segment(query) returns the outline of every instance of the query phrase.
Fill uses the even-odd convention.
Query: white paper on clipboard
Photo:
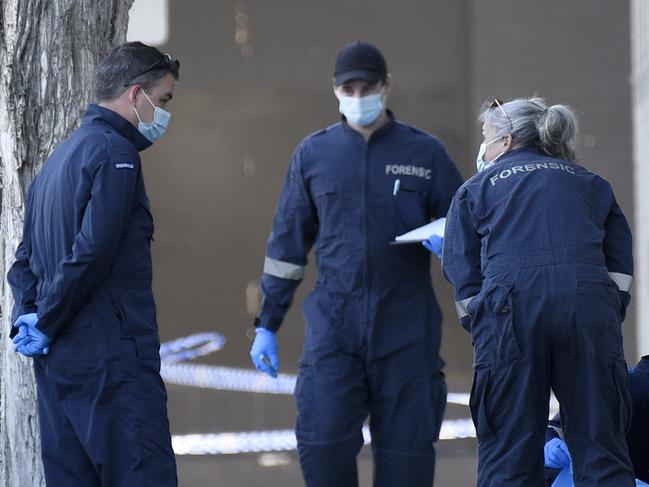
[[[437,235],[443,238],[445,226],[446,218],[439,218],[439,219],[417,228],[399,236],[395,237],[394,244],[407,243],[414,243],[429,239],[432,235]]]

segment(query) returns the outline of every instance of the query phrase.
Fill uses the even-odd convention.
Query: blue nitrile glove
[[[38,317],[36,313],[31,313],[19,316],[13,326],[19,328],[19,333],[14,337],[13,341],[16,351],[28,357],[32,357],[36,355],[45,355],[49,353],[49,346],[52,340],[47,336],[37,329]]]
[[[275,333],[264,328],[256,328],[256,336],[251,349],[250,354],[253,363],[258,370],[266,373],[275,378],[279,370],[279,363],[277,341]]]
[[[545,444],[544,451],[545,466],[552,468],[563,468],[568,467],[571,463],[571,458],[567,446],[564,441],[559,438],[553,438]]]
[[[13,342],[16,348],[27,344],[31,342],[31,338],[29,334],[29,328],[33,327],[37,324],[38,320],[38,315],[35,313],[30,313],[28,314],[20,315],[17,319],[13,326],[19,329],[18,334],[13,338]]]
[[[443,238],[437,235],[433,235],[427,240],[422,241],[422,245],[426,248],[431,252],[440,258],[442,257],[443,243]]]

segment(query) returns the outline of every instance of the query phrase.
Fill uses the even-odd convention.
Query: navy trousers
[[[403,285],[397,289],[350,295],[319,287],[305,300],[304,309],[307,326],[304,348],[295,394],[298,412],[296,431],[301,465],[306,484],[310,487],[354,487],[358,485],[356,457],[363,444],[361,429],[368,415],[374,459],[374,486],[379,487],[429,487],[433,485],[435,461],[434,443],[437,439],[444,414],[447,392],[439,358],[441,314],[430,287]]]
[[[469,304],[474,352],[474,381],[471,397],[471,409],[478,436],[478,487],[545,487],[543,452],[548,416],[549,395],[552,388],[559,401],[566,442],[572,455],[575,487],[623,487],[636,485],[625,439],[625,430],[630,419],[628,379],[622,343],[619,295],[616,285],[609,279],[606,268],[594,265],[576,264],[550,265],[515,269],[520,266],[504,264],[487,274],[481,293]]]
[[[166,392],[159,373],[159,341],[155,333],[124,336],[125,327],[112,301],[100,295],[87,306],[52,344],[50,355],[34,359],[38,396],[42,456],[47,486],[94,487],[177,486],[176,466],[171,444],[166,406]]]

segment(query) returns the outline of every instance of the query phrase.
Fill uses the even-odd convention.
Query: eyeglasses
[[[498,98],[494,98],[492,102],[489,106],[490,109],[497,108],[499,108],[505,116],[509,122],[512,131],[513,133],[513,123],[511,119],[506,112],[503,107],[503,101]]]
[[[170,66],[172,63],[172,59],[169,54],[165,54],[153,63],[130,78],[127,83],[124,84],[124,88],[130,86],[133,81],[144,74],[153,70]]]

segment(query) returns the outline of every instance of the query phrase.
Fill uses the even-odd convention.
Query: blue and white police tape
[[[221,350],[227,341],[221,333],[206,332],[188,336],[162,344],[160,349],[161,363],[161,376],[166,383],[202,388],[230,391],[288,395],[293,395],[297,376],[292,374],[279,374],[277,378],[272,378],[255,370],[211,365],[182,363]],[[254,453],[296,450],[296,444],[294,430],[270,430],[266,431],[235,432],[212,434],[173,435],[172,440],[174,450],[177,455],[196,455],[219,454]],[[476,436],[474,426],[470,418],[444,420],[440,432],[440,440],[471,438]],[[465,406],[469,406],[469,393],[448,393],[447,403]],[[370,442],[370,434],[367,426],[362,429],[366,444]],[[551,406],[551,416],[559,409],[555,399]]]
[[[224,347],[226,340],[225,336],[221,334],[213,332],[206,332],[191,335],[168,342],[162,343],[160,347],[160,358],[163,363],[168,364],[191,360],[217,351]]]
[[[174,435],[172,439],[172,445],[176,455],[207,455],[253,453],[258,453],[296,450],[297,444],[294,430],[270,430],[266,431],[236,432],[212,434],[202,434]],[[444,420],[440,433],[440,439],[445,440],[475,437],[475,430],[472,421],[468,419]],[[363,429],[364,442],[367,446],[371,441],[369,429],[366,425]]]
[[[160,348],[161,364],[161,376],[166,383],[195,387],[230,391],[275,394],[292,395],[294,391],[297,376],[292,374],[279,374],[277,378],[272,378],[253,369],[238,368],[198,364],[181,363],[197,358],[222,349],[226,341],[225,337],[218,333],[207,332],[192,335],[168,342],[163,343]],[[447,402],[462,405],[469,405],[469,395],[465,393],[448,393]]]

